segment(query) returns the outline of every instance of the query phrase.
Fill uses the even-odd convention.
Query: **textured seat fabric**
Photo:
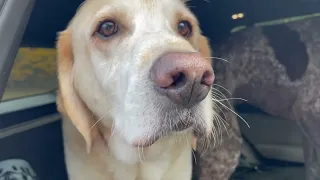
[[[0,8],[1,10],[4,4],[5,0],[0,0]]]

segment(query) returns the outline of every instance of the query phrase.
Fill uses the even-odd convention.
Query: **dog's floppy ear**
[[[203,57],[211,61],[211,47],[210,47],[208,38],[202,35],[201,34],[200,41],[200,47],[199,51]]]
[[[57,98],[58,110],[63,114],[67,116],[73,123],[84,138],[86,142],[87,148],[87,152],[90,153],[93,141],[99,132],[97,127],[92,127],[94,118],[91,112],[87,107],[84,102],[80,99],[78,94],[74,87],[73,80],[73,68],[74,60],[72,44],[72,35],[71,31],[67,29],[59,34],[57,45],[57,63],[59,86],[58,96]]]

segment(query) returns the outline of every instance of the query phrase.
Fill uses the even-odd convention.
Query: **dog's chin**
[[[188,129],[192,128],[192,123],[190,123],[186,124],[181,122],[182,123],[178,123],[174,128],[168,130],[160,131],[149,136],[149,138],[143,137],[145,138],[141,138],[138,140],[133,142],[132,145],[135,147],[149,147],[156,143],[160,138],[168,136],[175,133],[182,133]]]
[[[177,135],[180,133],[184,133],[188,129],[188,133],[194,131],[199,138],[206,135],[209,128],[207,127],[209,123],[202,103],[189,108],[185,108],[171,102],[166,99],[158,99],[158,104],[163,104],[162,108],[156,107],[151,107],[144,111],[142,116],[139,112],[139,117],[135,116],[123,117],[123,119],[134,121],[136,119],[140,119],[142,126],[127,126],[124,131],[122,130],[124,138],[128,144],[133,147],[149,147],[153,145],[163,139],[168,137]],[[131,113],[121,113],[127,116]],[[119,129],[123,129],[120,126]],[[159,103],[162,101],[163,100],[163,103]]]
[[[132,142],[132,146],[137,148],[144,147],[144,148],[149,147],[155,144],[156,143],[162,138],[169,137],[167,136],[181,134],[188,132],[192,132],[195,137],[200,138],[206,137],[208,133],[207,128],[203,126],[203,123],[192,122],[186,123],[181,121],[171,128],[166,130],[164,129],[158,130],[160,131],[155,131],[147,137],[138,138],[137,140]]]
[[[155,135],[151,138],[142,138],[139,140],[132,143],[133,147],[138,147],[136,148],[143,147],[149,147],[156,143],[160,138],[160,135]]]

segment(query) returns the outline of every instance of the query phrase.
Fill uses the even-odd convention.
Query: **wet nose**
[[[209,60],[207,60],[201,57],[200,53],[170,53],[163,56],[156,60],[151,69],[151,74],[150,76],[156,87],[157,91],[166,96],[170,99],[176,103],[181,105],[185,107],[190,107],[202,101],[206,97],[209,92],[211,87],[214,82],[214,75],[212,67]]]

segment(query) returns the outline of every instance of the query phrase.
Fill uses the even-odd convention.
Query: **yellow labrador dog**
[[[63,125],[66,162],[69,180],[190,180],[192,175],[192,149],[191,145],[193,134],[201,138],[209,137],[214,126],[213,117],[218,114],[213,109],[211,87],[214,82],[214,75],[210,60],[210,50],[206,38],[201,35],[197,19],[186,7],[185,3],[181,0],[87,0],[80,8],[68,26],[66,30],[60,33],[57,44],[58,54],[58,72],[59,84],[58,109],[64,115]],[[237,162],[238,152],[229,156],[234,158],[230,165],[220,164],[226,162],[229,158],[228,150],[223,150],[223,154],[216,153],[218,157],[214,157],[212,163],[216,163],[214,171],[206,171],[207,179],[228,179]],[[210,172],[221,173],[209,176]]]

